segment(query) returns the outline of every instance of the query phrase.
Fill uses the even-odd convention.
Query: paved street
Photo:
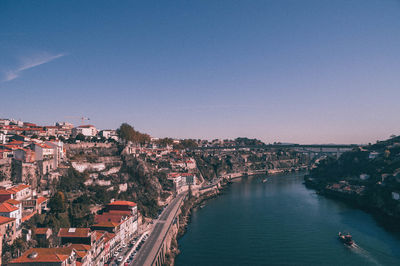
[[[165,209],[161,214],[159,219],[155,221],[155,225],[153,230],[149,237],[137,254],[134,260],[131,265],[139,266],[145,265],[149,265],[153,259],[162,243],[170,225],[174,221],[174,216],[182,200],[186,193],[182,193],[177,196]]]

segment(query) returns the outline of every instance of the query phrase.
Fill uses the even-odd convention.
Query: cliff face
[[[121,181],[122,182],[127,184],[127,189],[124,193],[127,197],[132,196],[133,200],[138,203],[140,212],[146,216],[156,216],[159,209],[158,203],[164,190],[162,185],[160,183],[159,179],[163,178],[160,173],[157,172],[154,166],[140,159],[132,157],[123,157],[123,165],[120,171]]]

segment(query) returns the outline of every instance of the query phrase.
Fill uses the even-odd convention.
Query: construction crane
[[[86,117],[70,116],[65,116],[64,118],[70,119],[74,119],[81,120],[81,125],[84,125],[84,121],[86,120],[90,120],[91,119]]]

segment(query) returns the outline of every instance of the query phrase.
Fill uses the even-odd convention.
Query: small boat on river
[[[338,235],[340,241],[344,243],[345,244],[350,246],[354,244],[354,240],[353,242],[352,237],[349,233],[343,233],[343,235],[340,231]]]

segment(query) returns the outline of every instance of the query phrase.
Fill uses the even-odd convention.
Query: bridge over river
[[[253,145],[231,146],[204,147],[196,147],[189,150],[196,151],[213,151],[232,150],[255,149],[266,149],[264,150],[273,149],[291,149],[303,153],[307,153],[310,157],[327,155],[336,155],[338,158],[343,152],[350,151],[355,148],[361,146],[356,144],[270,144],[268,145]]]

